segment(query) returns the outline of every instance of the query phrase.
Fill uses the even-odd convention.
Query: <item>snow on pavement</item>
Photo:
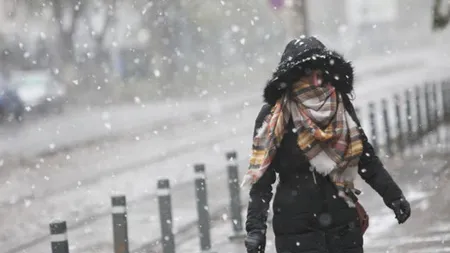
[[[414,252],[418,253],[433,252],[447,252],[450,246],[450,229],[448,225],[449,215],[449,199],[448,195],[450,174],[448,164],[446,170],[437,175],[432,182],[435,185],[433,194],[425,198],[420,202],[426,202],[425,206],[420,203],[411,206],[413,207],[411,219],[406,223],[387,233],[381,234],[370,243],[367,248],[367,252]]]

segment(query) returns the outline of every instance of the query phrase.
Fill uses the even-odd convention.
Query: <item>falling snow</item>
[[[50,252],[48,223],[55,219],[67,220],[70,252],[113,252],[110,195],[126,195],[129,234],[132,250],[148,243],[158,241],[158,247],[172,238],[161,234],[159,200],[156,189],[159,179],[170,179],[170,190],[173,219],[164,221],[177,234],[187,230],[187,234],[198,234],[193,164],[204,163],[206,168],[206,185],[199,189],[207,191],[208,201],[199,205],[203,212],[209,211],[213,217],[211,236],[214,250],[229,252],[245,252],[242,243],[232,244],[227,238],[233,233],[232,226],[241,223],[231,212],[228,183],[241,183],[238,179],[229,180],[225,152],[235,150],[238,154],[239,180],[243,176],[248,163],[255,119],[261,109],[264,86],[271,77],[289,39],[302,37],[303,18],[291,9],[293,1],[243,1],[231,0],[209,1],[59,1],[0,1],[0,160],[0,196],[1,216],[0,243],[4,252]],[[308,2],[309,33],[317,35],[329,47],[344,54],[354,67],[354,102],[365,133],[375,148],[381,148],[378,155],[412,204],[415,215],[407,230],[413,235],[402,234],[389,209],[384,207],[381,199],[359,177],[356,183],[365,193],[359,198],[371,215],[371,226],[364,238],[367,251],[401,250],[425,241],[433,245],[427,252],[442,251],[449,232],[446,172],[449,148],[448,129],[442,122],[446,102],[443,81],[448,79],[450,27],[432,30],[432,1],[413,0],[403,5],[380,4],[364,1],[361,5],[333,4],[331,13],[324,10],[330,3],[320,0]],[[3,90],[13,87],[23,105],[23,114],[4,113]],[[200,252],[198,238],[177,241],[178,252]],[[437,83],[437,91],[429,93],[431,115],[427,114],[425,92],[416,99],[416,86],[422,90]],[[266,252],[274,252],[274,236],[269,225]],[[385,118],[379,102],[386,98],[390,109]],[[242,207],[248,204],[248,189],[241,189]],[[369,102],[375,103],[374,124],[369,117]],[[419,114],[425,135],[417,140]],[[400,118],[396,115],[394,95],[399,95]],[[394,154],[387,154],[388,131]],[[436,115],[438,128],[428,128]],[[401,141],[405,144],[402,156],[398,155]],[[445,22],[447,6],[440,12]],[[361,168],[360,174],[369,174],[367,168]],[[408,113],[406,91],[410,92]],[[345,77],[336,75],[333,79],[342,81]],[[294,244],[301,248],[304,243],[299,241]],[[365,152],[366,159],[376,159]],[[283,81],[279,89],[288,87]],[[340,201],[334,194],[332,201]],[[291,132],[298,133],[297,125]],[[296,190],[294,196],[303,194]]]

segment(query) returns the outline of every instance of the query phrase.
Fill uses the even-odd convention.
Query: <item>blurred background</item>
[[[444,41],[443,34],[448,21],[448,1],[419,0],[377,1],[348,0],[344,1],[323,0],[306,2],[298,0],[230,1],[162,0],[158,1],[94,0],[90,1],[50,0],[1,0],[0,5],[0,39],[2,83],[7,83],[16,88],[15,76],[20,75],[29,89],[43,78],[49,78],[58,83],[53,92],[64,96],[63,104],[78,105],[102,105],[129,102],[138,97],[143,100],[160,100],[169,97],[179,97],[231,91],[237,86],[246,88],[263,85],[261,77],[268,78],[287,40],[305,34],[318,36],[330,47],[340,51],[352,59],[373,55],[388,54],[400,51],[426,47]],[[435,5],[439,6],[439,11],[435,11]]]
[[[156,180],[161,177],[169,178],[173,185],[181,188],[177,203],[190,202],[174,211],[179,227],[195,220],[195,214],[189,211],[195,202],[182,195],[185,191],[183,183],[193,179],[192,163],[204,162],[215,179],[224,178],[225,151],[232,149],[240,154],[243,169],[246,165],[254,119],[262,104],[262,89],[276,67],[287,41],[306,35],[315,35],[330,48],[340,52],[354,63],[356,75],[356,103],[362,114],[367,115],[367,102],[380,100],[401,93],[415,85],[448,80],[450,61],[450,0],[119,0],[0,0],[0,218],[0,244],[5,253],[34,252],[48,252],[48,222],[55,218],[65,219],[72,227],[72,252],[111,252],[111,234],[102,230],[111,226],[109,218],[110,194],[124,194],[135,206],[130,215],[130,247],[138,248],[160,236],[154,200]],[[219,201],[221,194],[216,192],[211,197]],[[369,125],[368,118],[362,116],[363,125]],[[394,120],[394,109],[388,112]],[[425,157],[415,154],[412,158]],[[418,181],[407,181],[413,185]]]

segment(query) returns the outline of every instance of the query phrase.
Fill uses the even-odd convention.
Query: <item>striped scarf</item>
[[[340,95],[331,84],[322,84],[319,71],[315,71],[310,75],[305,77],[293,85],[291,95],[285,94],[273,107],[270,114],[266,117],[262,127],[258,130],[253,142],[253,149],[249,169],[244,178],[243,185],[256,183],[272,162],[285,133],[287,124],[292,116],[295,131],[298,135],[297,144],[309,160],[313,169],[324,176],[328,176],[338,189],[340,197],[344,198],[350,206],[354,206],[352,201],[345,193],[345,189],[353,189],[353,182],[356,175],[359,158],[362,153],[362,143],[358,127],[346,110]]]

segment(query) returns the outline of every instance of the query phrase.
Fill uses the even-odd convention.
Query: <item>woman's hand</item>
[[[265,249],[266,239],[266,237],[262,232],[258,231],[254,231],[256,232],[251,232],[247,234],[247,236],[245,240],[245,246],[247,250],[247,253],[264,253]]]
[[[393,201],[389,207],[394,211],[396,218],[397,219],[399,224],[401,224],[403,223],[410,217],[411,213],[411,208],[409,202],[403,197],[400,198],[400,199]]]

